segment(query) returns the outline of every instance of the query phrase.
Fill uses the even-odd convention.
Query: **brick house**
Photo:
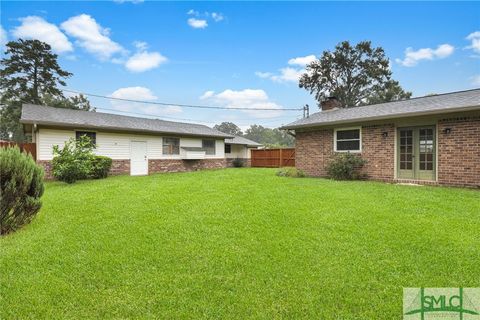
[[[350,108],[339,108],[335,97],[322,103],[322,111],[284,126],[280,129],[289,130],[296,138],[296,167],[305,171],[308,175],[321,177],[326,176],[326,166],[336,152],[349,152],[357,154],[367,161],[362,171],[372,180],[475,187],[480,187],[480,89],[427,96],[400,101]]]
[[[113,159],[111,174],[145,175],[150,173],[187,171],[212,168],[223,168],[231,165],[230,156],[241,157],[247,165],[249,158],[249,150],[255,142],[238,138],[213,129],[203,125],[159,120],[96,112],[92,112],[35,105],[25,104],[22,108],[21,122],[24,128],[25,134],[30,137],[36,148],[37,162],[44,167],[47,178],[52,178],[51,171],[52,150],[55,145],[61,146],[71,138],[77,138],[83,135],[89,136],[96,145],[95,154],[107,156]],[[225,145],[225,138],[230,142]]]

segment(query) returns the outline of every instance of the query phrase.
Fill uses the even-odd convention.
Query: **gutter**
[[[311,123],[280,127],[279,129],[284,130],[293,130],[303,128],[319,127],[323,126],[352,123],[365,121],[369,121],[382,120],[403,118],[407,117],[428,115],[443,114],[459,112],[480,110],[480,105],[475,106],[465,107],[460,108],[435,110],[419,112],[410,112],[393,115],[375,116],[371,117],[342,120],[326,122]]]

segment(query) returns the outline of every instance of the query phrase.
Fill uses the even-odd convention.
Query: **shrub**
[[[235,158],[232,162],[233,166],[236,167],[244,167],[244,160],[239,158]]]
[[[96,179],[106,178],[108,176],[108,172],[109,172],[112,165],[112,159],[108,157],[104,156],[94,156],[92,159],[90,175],[91,178]]]
[[[327,166],[327,172],[330,177],[336,180],[356,180],[361,178],[360,170],[367,161],[358,156],[350,153],[341,153],[335,155],[333,159],[331,160]]]
[[[2,235],[13,231],[30,222],[41,207],[41,203],[40,198],[44,192],[43,177],[44,173],[42,168],[37,165],[30,155],[25,153],[21,153],[18,147],[9,147],[5,148],[0,148],[0,234]]]
[[[94,155],[93,150],[94,146],[91,142],[90,138],[86,136],[82,136],[77,140],[73,138],[66,142],[63,148],[54,145],[54,157],[52,163],[52,169],[54,177],[61,181],[69,183],[73,183],[81,179],[93,178],[95,179],[104,178],[107,176],[112,164],[112,159],[107,157]]]
[[[277,176],[288,177],[294,177],[301,178],[306,176],[306,174],[301,170],[294,167],[283,167],[278,170],[276,174]]]

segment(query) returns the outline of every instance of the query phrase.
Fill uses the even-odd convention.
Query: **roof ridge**
[[[166,122],[170,123],[179,124],[193,125],[206,127],[214,130],[216,129],[211,128],[206,125],[196,123],[192,123],[176,121],[167,120],[159,119],[155,119],[137,116],[132,116],[119,114],[104,112],[100,112],[94,111],[98,114],[104,114],[113,116],[117,116],[131,118],[146,120],[150,120]],[[46,108],[55,109],[66,110],[80,112],[90,113],[91,111],[67,108],[59,108],[50,106],[34,104],[30,103],[26,103],[22,105],[30,105],[38,107],[42,107]],[[121,111],[119,110],[119,112],[123,112]]]

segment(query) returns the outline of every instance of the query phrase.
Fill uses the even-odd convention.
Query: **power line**
[[[140,103],[157,105],[166,106],[176,106],[188,108],[214,109],[231,110],[244,110],[257,111],[255,110],[262,111],[300,111],[304,108],[283,108],[281,109],[263,108],[234,107],[209,106],[205,105],[195,105],[183,104],[171,103],[152,101],[146,101],[130,99],[113,97],[97,94],[83,92],[75,90],[67,89],[59,89],[63,91],[76,94],[80,94],[88,96],[107,99],[121,101],[136,103]]]

